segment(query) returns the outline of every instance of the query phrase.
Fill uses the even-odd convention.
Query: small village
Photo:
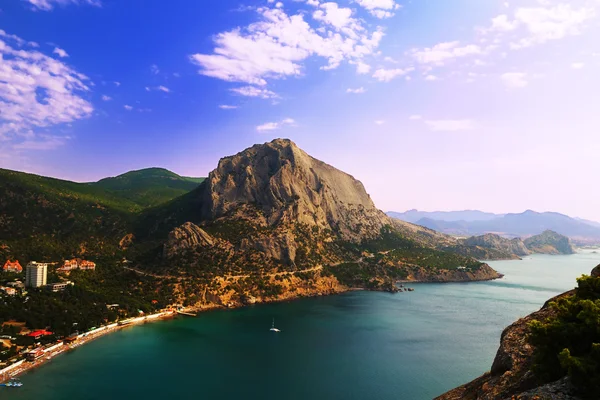
[[[170,306],[162,310],[158,310],[152,314],[145,314],[142,310],[138,310],[138,316],[129,318],[123,317],[119,318],[118,322],[109,323],[80,332],[76,330],[68,336],[59,335],[49,329],[29,329],[24,321],[0,321],[0,383],[11,379],[28,370],[44,363],[66,350],[73,349],[87,342],[103,335],[128,326],[173,316],[177,313],[184,313],[181,306]],[[49,294],[63,292],[68,287],[76,284],[66,278],[76,270],[87,272],[96,270],[96,262],[77,258],[57,262],[44,263],[33,261],[28,262],[24,269],[18,260],[8,260],[3,264],[0,282],[0,302],[5,301],[7,297],[14,298],[20,296],[25,304],[28,301],[32,291],[44,291]],[[106,304],[106,308],[119,310],[119,304]],[[55,282],[48,282],[50,276],[54,277]],[[153,299],[152,304],[156,305],[157,301]]]

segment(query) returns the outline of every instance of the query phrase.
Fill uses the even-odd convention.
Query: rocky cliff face
[[[480,246],[486,248],[494,249],[499,251],[505,253],[507,259],[529,255],[531,252],[525,245],[522,240],[517,238],[513,239],[507,239],[495,234],[486,234],[481,236],[475,236],[464,240],[464,244],[471,246]]]
[[[563,380],[545,385],[541,385],[531,372],[533,351],[533,347],[526,341],[529,330],[528,324],[534,320],[545,320],[556,312],[548,305],[559,298],[574,295],[574,290],[551,299],[538,311],[514,323],[504,330],[502,334],[499,349],[489,372],[471,382],[450,391],[436,398],[435,400],[472,400],[553,399],[576,400],[573,388],[567,380]]]
[[[209,174],[206,184],[204,218],[211,220],[230,215],[245,214],[249,208],[255,208],[260,211],[266,225],[275,226],[289,222],[297,223],[329,230],[339,233],[344,240],[355,242],[376,237],[384,225],[390,224],[390,219],[382,212],[376,208],[361,182],[325,163],[311,157],[289,140],[279,138],[269,143],[254,146],[235,155],[221,159],[217,168]]]
[[[527,238],[524,242],[528,249],[534,253],[549,254],[574,254],[575,251],[568,237],[559,234],[553,231],[547,230],[540,234]]]
[[[164,257],[170,257],[185,250],[194,249],[198,247],[209,247],[214,245],[215,240],[209,234],[199,227],[191,222],[188,222],[170,232],[167,241],[164,245]]]

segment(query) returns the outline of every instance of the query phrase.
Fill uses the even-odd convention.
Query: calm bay
[[[575,279],[600,263],[600,255],[588,251],[569,256],[532,255],[520,261],[498,261],[488,263],[506,277],[490,282],[436,284],[411,284],[417,291],[409,293],[352,292],[336,296],[305,299],[284,303],[260,305],[241,309],[202,313],[197,317],[148,324],[119,331],[62,355],[40,368],[22,376],[23,387],[19,389],[0,388],[0,397],[25,400],[90,399],[235,399],[430,399],[489,370],[497,349],[502,330],[517,319],[538,309],[546,300],[575,286]],[[273,318],[280,333],[268,332]]]

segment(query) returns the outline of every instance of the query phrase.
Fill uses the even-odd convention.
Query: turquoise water
[[[600,254],[585,253],[569,256],[533,256],[521,261],[492,262],[492,267],[507,275],[504,279],[490,282],[455,284],[414,284],[416,292],[392,294],[371,292],[361,292],[232,310],[204,313],[198,317],[148,324],[114,333],[58,357],[43,367],[22,376],[24,388],[0,391],[0,397],[34,400],[77,399],[328,399],[429,399],[478,376],[490,368],[503,328],[518,318],[538,309],[548,298],[574,287],[576,278],[600,263]],[[282,332],[278,334],[269,332],[272,316]]]

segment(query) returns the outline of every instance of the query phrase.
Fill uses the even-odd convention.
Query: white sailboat
[[[273,318],[271,330],[270,328],[270,331],[275,332],[282,332],[279,329],[275,328],[274,322],[274,318]]]

